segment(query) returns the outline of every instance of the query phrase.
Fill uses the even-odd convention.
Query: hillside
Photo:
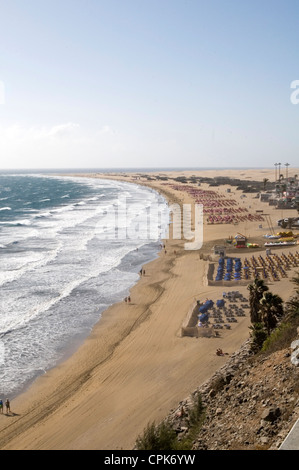
[[[226,365],[221,369],[203,386],[196,390],[192,396],[180,403],[178,409],[171,412],[167,419],[172,425],[180,439],[189,431],[189,411],[196,396],[200,392],[204,408],[205,420],[193,444],[192,449],[197,450],[241,450],[278,449],[299,416],[299,368],[292,364],[290,358],[291,352],[290,348],[285,348],[268,355],[259,355],[255,356],[250,353],[249,340],[236,354],[232,355]]]

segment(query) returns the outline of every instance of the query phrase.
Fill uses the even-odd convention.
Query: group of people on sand
[[[7,398],[5,402],[6,410],[6,414],[9,414],[10,412],[10,402],[8,398]],[[4,406],[3,401],[4,400],[0,399],[0,414],[3,414],[3,410]]]

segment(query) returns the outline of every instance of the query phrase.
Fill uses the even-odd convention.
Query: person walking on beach
[[[9,414],[10,412],[10,402],[8,398],[7,398],[5,403],[6,407],[6,414]]]
[[[3,401],[4,400],[0,399],[0,413],[3,414]]]

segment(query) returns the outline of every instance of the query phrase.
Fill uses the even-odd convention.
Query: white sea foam
[[[139,238],[119,238],[115,236],[116,229],[134,229],[137,223],[146,226],[148,211],[152,205],[162,200],[160,196],[146,189],[124,183],[78,178],[79,182],[95,189],[99,193],[74,201],[62,207],[51,208],[33,213],[26,219],[21,219],[1,226],[0,237],[0,283],[1,287],[0,310],[0,334],[6,350],[6,368],[0,375],[0,393],[14,393],[41,371],[53,366],[70,344],[88,333],[100,316],[104,308],[127,295],[129,287],[138,279],[138,266],[154,256],[154,248],[145,248],[151,243],[145,230],[140,230]],[[161,225],[152,240],[156,240],[164,225],[158,220],[152,222]]]
[[[3,255],[1,259],[2,267],[0,274],[0,287],[10,283],[39,268],[46,265],[55,259],[61,248],[59,244],[55,250],[43,252],[34,252],[30,251],[24,252],[22,256],[14,256],[10,254],[12,253],[7,253],[7,256]]]
[[[0,222],[0,225],[13,226],[28,226],[32,224],[32,220],[28,219],[22,219],[22,220],[4,221]]]
[[[37,218],[51,217],[52,215],[52,213],[50,212],[43,212],[45,213],[40,213],[35,216]]]

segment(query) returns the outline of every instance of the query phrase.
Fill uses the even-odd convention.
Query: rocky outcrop
[[[298,366],[299,366],[299,340],[296,340],[292,342],[291,347],[292,352],[291,355],[291,361],[293,365]]]
[[[212,378],[185,400],[181,402],[176,410],[172,410],[167,420],[177,432],[179,438],[188,434],[190,427],[190,413],[196,397],[200,394],[205,410],[205,418],[203,426],[193,444],[193,450],[235,450],[278,449],[294,424],[299,417],[299,369],[292,359],[292,348],[279,351],[267,356],[258,355],[254,356],[250,350],[250,344],[248,340],[239,351],[231,356],[228,361]]]

